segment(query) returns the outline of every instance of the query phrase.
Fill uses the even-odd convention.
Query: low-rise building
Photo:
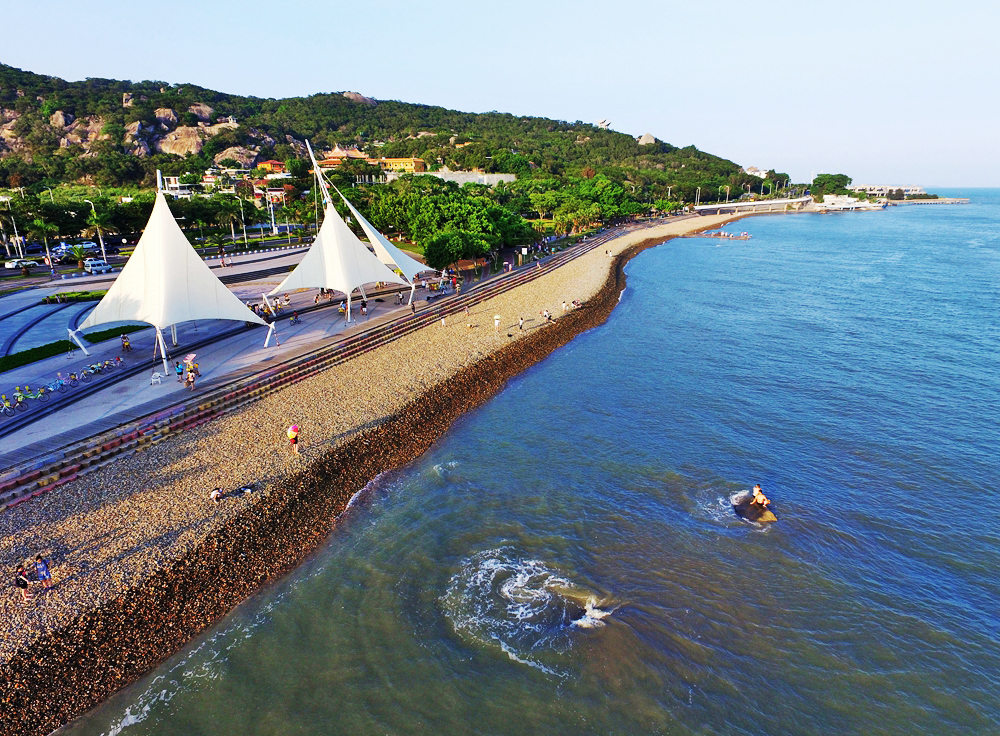
[[[269,160],[257,164],[257,168],[270,173],[285,173],[285,162],[274,160]]]
[[[875,185],[853,185],[848,187],[851,191],[858,192],[863,192],[871,196],[882,197],[889,197],[890,193],[902,190],[904,196],[926,195],[926,191],[923,187],[915,186],[897,186]]]

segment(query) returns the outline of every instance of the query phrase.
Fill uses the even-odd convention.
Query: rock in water
[[[757,504],[752,503],[752,496],[747,495],[732,505],[737,515],[746,520],[756,522],[773,522],[778,519],[770,509],[761,507]]]

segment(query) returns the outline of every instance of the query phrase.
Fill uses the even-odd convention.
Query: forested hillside
[[[737,164],[691,147],[679,148],[659,141],[642,147],[631,136],[580,123],[496,113],[470,114],[427,105],[372,100],[352,93],[333,93],[277,100],[231,95],[192,85],[154,81],[134,82],[104,79],[69,82],[0,65],[0,187],[49,186],[62,182],[152,186],[156,168],[167,174],[198,173],[228,154],[245,165],[271,158],[283,160],[302,156],[301,142],[307,138],[319,149],[354,145],[373,156],[419,156],[430,166],[512,173],[532,178],[605,176],[644,191],[646,202],[668,197],[691,201],[699,185],[705,200],[716,194],[721,185],[740,192],[744,184],[759,185],[761,180],[741,174]]]
[[[543,238],[546,234],[575,232],[638,215],[671,212],[686,204],[752,192],[775,194],[787,176],[771,171],[766,180],[744,173],[737,164],[691,147],[681,148],[644,136],[644,146],[631,136],[583,123],[497,113],[471,114],[426,105],[373,100],[351,91],[277,100],[231,95],[188,84],[91,79],[73,83],[0,65],[0,191],[7,205],[0,209],[0,238],[10,256],[28,239],[38,242],[106,233],[136,233],[148,216],[157,169],[195,187],[202,195],[172,202],[172,209],[192,238],[232,239],[238,229],[263,219],[254,205],[263,206],[264,171],[222,183],[204,185],[202,175],[212,166],[249,169],[272,159],[284,162],[291,177],[279,180],[278,219],[303,224],[315,221],[316,204],[304,146],[307,138],[321,155],[336,146],[359,149],[371,158],[420,157],[432,171],[441,168],[515,174],[517,180],[492,187],[457,184],[426,176],[409,176],[382,184],[382,171],[361,158],[344,162],[330,174],[335,183],[358,204],[376,226],[424,249],[429,262],[439,265]]]

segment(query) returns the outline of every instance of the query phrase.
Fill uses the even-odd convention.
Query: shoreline
[[[411,376],[409,398],[399,406],[369,407],[374,417],[347,432],[334,430],[330,446],[300,468],[273,467],[249,499],[228,498],[225,517],[194,530],[177,555],[175,549],[144,548],[140,581],[106,600],[84,601],[72,618],[5,656],[0,666],[5,706],[0,733],[25,733],[24,723],[36,724],[34,733],[48,733],[90,709],[155,667],[255,592],[280,578],[313,553],[322,543],[355,494],[379,474],[404,466],[430,447],[463,414],[484,404],[510,380],[583,332],[603,323],[616,305],[625,283],[624,267],[637,253],[673,238],[681,232],[657,235],[647,232],[617,239],[637,241],[622,245],[613,260],[595,250],[578,260],[605,264],[603,281],[580,309],[569,311],[547,326],[534,327],[527,336],[497,344],[489,324],[472,326],[428,327],[416,334],[416,341],[457,330],[473,345],[456,371],[448,375],[448,366],[428,360],[428,373]],[[283,427],[287,418],[274,416],[276,407],[248,407],[218,425],[249,425],[251,445],[241,444],[241,451],[254,447],[257,413]],[[316,386],[296,385],[282,392],[316,403],[325,398]],[[681,230],[707,229],[734,218],[710,218],[683,223]],[[219,439],[220,429],[207,424],[192,441]],[[211,476],[211,469],[195,465],[174,470]],[[113,470],[101,471],[99,481],[113,480]],[[370,363],[348,369],[360,373],[373,369]],[[536,290],[552,291],[552,284],[539,283]],[[104,572],[80,569],[79,577]]]

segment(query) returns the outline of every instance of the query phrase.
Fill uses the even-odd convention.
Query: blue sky
[[[397,99],[477,112],[493,110],[591,122],[608,118],[614,129],[635,135],[647,132],[678,146],[692,144],[745,166],[773,167],[802,181],[819,172],[850,174],[856,183],[955,186],[1000,186],[1000,41],[1000,4],[992,0],[966,0],[960,3],[884,0],[878,3],[693,0],[686,2],[634,0],[510,0],[490,2],[368,0],[364,2],[187,0],[155,5],[92,0],[85,2],[10,3],[3,9],[0,62],[71,80],[100,77],[188,82],[229,92],[274,98],[350,89],[379,99]]]

